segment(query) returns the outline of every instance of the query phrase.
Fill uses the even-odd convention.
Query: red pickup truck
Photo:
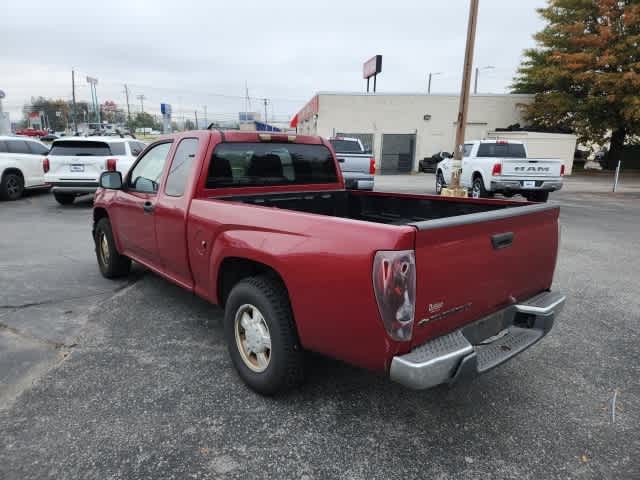
[[[310,350],[389,375],[391,379],[417,390],[482,373],[508,360],[547,335],[566,297],[550,291],[557,257],[559,237],[558,206],[486,199],[473,199],[346,190],[334,151],[327,141],[318,137],[248,132],[192,131],[163,138],[148,146],[123,179],[118,171],[103,172],[95,199],[93,234],[99,268],[106,278],[128,274],[132,259],[180,286],[224,308],[224,332],[230,356],[242,379],[254,390],[270,395],[298,383],[304,376],[303,350]]]

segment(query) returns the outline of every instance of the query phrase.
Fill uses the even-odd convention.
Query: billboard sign
[[[163,115],[167,115],[170,116],[172,112],[171,107],[171,105],[166,103],[161,103],[161,112]]]
[[[363,65],[363,78],[367,79],[381,72],[382,64],[382,55],[375,55],[375,56],[366,61]]]

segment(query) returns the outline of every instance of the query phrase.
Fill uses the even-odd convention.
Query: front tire
[[[19,199],[22,195],[24,191],[24,181],[21,175],[14,173],[6,173],[2,178],[0,185],[0,199],[13,201]]]
[[[131,267],[131,260],[117,251],[110,223],[108,218],[101,218],[96,225],[94,236],[95,247],[97,259],[101,273],[106,278],[115,278],[128,275]]]
[[[281,281],[273,276],[263,275],[244,279],[233,287],[226,302],[224,324],[226,342],[231,359],[242,380],[253,390],[264,395],[273,395],[291,388],[300,383],[304,377],[303,353],[298,338],[287,292]]]
[[[54,197],[57,202],[61,205],[69,205],[73,203],[75,199],[75,195],[74,194],[62,193],[54,193]]]

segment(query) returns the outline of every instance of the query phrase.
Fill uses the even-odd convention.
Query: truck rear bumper
[[[566,297],[556,292],[543,292],[522,303],[512,305],[491,315],[450,333],[432,340],[416,348],[404,355],[393,357],[390,369],[390,379],[413,389],[425,389],[444,383],[450,383],[484,373],[514,357],[544,337],[552,328],[555,316],[562,310]]]
[[[99,186],[97,182],[83,181],[73,181],[75,182],[67,181],[52,181],[51,184],[53,193],[67,193],[80,194],[95,193],[98,187]]]
[[[496,191],[500,192],[505,191],[521,191],[525,190],[530,191],[548,191],[550,192],[562,189],[562,180],[541,180],[537,179],[529,180],[535,182],[535,186],[525,186],[524,181],[516,180],[508,180],[492,180],[490,185],[491,191]]]

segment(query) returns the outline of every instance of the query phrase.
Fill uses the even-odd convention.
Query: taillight
[[[565,166],[563,163],[561,166],[560,175],[563,176],[564,176],[565,172]]]
[[[502,167],[501,163],[497,163],[493,165],[492,171],[492,175],[494,176],[501,175],[501,167]]]
[[[43,160],[43,169],[44,173],[45,173],[49,172],[50,168],[50,163],[49,159],[45,157]]]
[[[113,158],[111,158],[106,160],[106,167],[107,171],[116,171],[116,165],[117,159]]]
[[[373,266],[373,285],[377,303],[383,324],[390,337],[395,340],[406,341],[411,340],[415,313],[416,272],[415,263],[415,254],[413,250],[404,251],[380,251],[376,253]]]
[[[376,173],[375,158],[371,157],[373,158],[370,158],[370,162],[369,173],[373,175]]]

